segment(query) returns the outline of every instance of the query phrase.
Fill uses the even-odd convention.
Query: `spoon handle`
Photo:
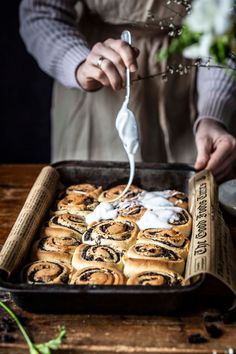
[[[128,103],[130,96],[130,71],[127,67],[126,70],[126,99]],[[130,31],[126,30],[121,33],[121,40],[125,41],[126,42],[130,45],[131,45],[132,39],[131,40],[131,35]]]

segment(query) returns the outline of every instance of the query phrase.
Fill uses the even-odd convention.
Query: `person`
[[[189,62],[179,57],[158,63],[157,53],[169,43],[169,24],[163,23],[162,19],[173,21],[177,27],[181,26],[181,19],[184,14],[184,7],[172,2],[167,6],[164,0],[152,0],[145,2],[138,0],[22,0],[20,7],[20,32],[28,50],[35,58],[41,68],[56,80],[53,92],[52,115],[52,161],[77,159],[106,160],[122,161],[127,159],[115,127],[115,119],[124,99],[125,67],[137,76],[131,87],[131,101],[129,106],[137,118],[140,132],[140,148],[136,157],[138,161],[164,162],[180,162],[193,163],[197,171],[205,168],[210,169],[219,181],[229,174],[236,157],[236,138],[227,131],[236,108],[236,85],[233,78],[222,69],[199,69],[196,83],[195,70],[191,70],[187,75],[174,74],[162,77],[158,76],[145,80],[139,79],[167,70],[168,65],[178,62],[182,65]],[[131,30],[133,42],[131,46],[119,39],[123,29]],[[194,125],[195,140],[193,134]]]

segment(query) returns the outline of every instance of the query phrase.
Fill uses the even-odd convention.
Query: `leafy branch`
[[[202,34],[190,31],[188,27],[187,26],[183,26],[181,34],[179,37],[173,39],[168,47],[168,48],[161,50],[159,54],[158,55],[158,60],[161,61],[167,59],[171,56],[176,53],[182,53],[184,49],[198,42]]]
[[[66,331],[64,326],[60,326],[59,329],[59,333],[57,337],[45,343],[35,344],[33,343],[25,329],[20,322],[16,315],[6,304],[1,301],[0,302],[0,307],[2,307],[10,316],[15,322],[24,337],[29,349],[29,353],[32,354],[51,354],[51,350],[58,350],[62,342],[62,340],[65,336],[66,335]]]

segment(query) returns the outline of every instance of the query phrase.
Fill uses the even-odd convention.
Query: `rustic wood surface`
[[[124,353],[174,353],[183,354],[192,353],[196,354],[215,353],[234,353],[228,348],[236,348],[236,322],[229,324],[218,323],[223,330],[223,335],[219,338],[210,338],[206,331],[202,313],[194,313],[178,317],[106,315],[38,315],[25,312],[19,308],[10,299],[6,302],[13,308],[18,315],[22,316],[26,328],[35,342],[42,342],[50,340],[57,334],[59,325],[65,324],[67,335],[58,353],[68,354],[81,353],[99,353],[103,354]],[[0,165],[0,248],[1,248],[15,220],[37,175],[43,166],[39,165]],[[14,337],[14,343],[5,343],[0,341],[0,354],[24,354],[28,352],[27,347],[20,333],[17,330],[9,334]],[[201,344],[190,344],[187,337],[194,333],[200,333],[208,339],[207,343]],[[232,233],[236,236],[236,221],[227,216],[227,221],[230,225]],[[0,320],[7,315],[0,309]],[[0,326],[0,340],[4,336]],[[0,293],[0,298],[8,294]]]

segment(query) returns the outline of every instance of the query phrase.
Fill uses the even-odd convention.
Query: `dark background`
[[[0,163],[37,163],[50,161],[50,112],[52,80],[39,69],[37,64],[34,60],[27,52],[19,34],[19,26],[18,11],[20,0],[8,0],[1,3],[0,18],[0,106],[1,132],[0,146],[1,156]]]

